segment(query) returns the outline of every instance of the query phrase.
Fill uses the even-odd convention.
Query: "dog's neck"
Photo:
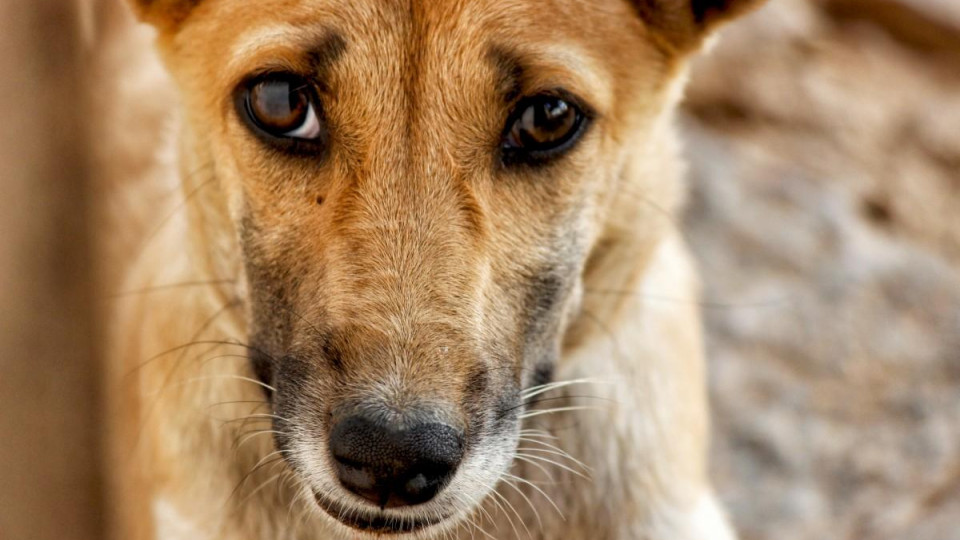
[[[642,283],[656,251],[663,242],[678,235],[678,220],[686,195],[685,168],[675,124],[675,114],[686,80],[686,67],[678,66],[678,73],[664,90],[663,105],[660,113],[643,129],[637,130],[638,136],[626,143],[619,181],[608,195],[603,228],[587,261],[583,276],[584,292],[583,308],[603,320],[612,320],[637,295],[642,293]]]
[[[242,283],[242,261],[237,232],[231,218],[221,179],[218,175],[217,163],[209,149],[209,141],[191,130],[188,122],[183,122],[179,143],[179,173],[185,200],[184,210],[187,216],[184,242],[191,265],[204,279],[233,281],[238,284]]]

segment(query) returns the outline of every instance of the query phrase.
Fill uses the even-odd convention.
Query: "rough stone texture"
[[[685,222],[686,234],[699,257],[706,286],[705,305],[715,426],[714,476],[743,539],[960,540],[960,90],[960,3],[950,0],[775,0],[772,4],[726,30],[715,50],[695,65],[683,119],[693,190]]]

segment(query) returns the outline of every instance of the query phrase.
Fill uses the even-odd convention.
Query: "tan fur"
[[[481,501],[459,500],[463,513],[417,536],[561,539],[732,539],[705,472],[708,426],[695,272],[673,222],[684,192],[671,115],[684,83],[686,56],[717,21],[755,1],[720,2],[703,22],[683,16],[684,2],[538,0],[421,2],[304,0],[135,1],[138,14],[158,27],[158,49],[179,90],[179,104],[157,71],[143,70],[149,88],[121,95],[120,104],[138,112],[149,95],[163,106],[139,126],[104,119],[102,130],[152,134],[152,147],[135,148],[148,173],[115,166],[104,179],[116,202],[109,244],[123,245],[113,257],[126,263],[113,323],[112,413],[117,539],[334,539],[359,537],[316,508],[304,486],[330,476],[320,453],[298,455],[310,474],[295,473],[276,455],[267,414],[274,414],[246,358],[251,340],[258,331],[313,370],[304,398],[328,401],[378,399],[398,409],[426,402],[456,409],[491,349],[510,358],[501,371],[523,381],[532,367],[525,364],[523,280],[529,273],[561,265],[571,281],[535,353],[556,351],[556,380],[593,379],[595,384],[557,389],[553,406],[596,408],[545,414],[522,423],[557,436],[549,441],[589,467],[589,479],[572,474],[578,465],[547,452],[564,467],[514,460],[508,472],[539,483],[515,488],[503,481]],[[267,66],[306,71],[307,52],[335,32],[346,40],[345,50],[325,74],[325,115],[334,139],[328,157],[310,162],[268,152],[236,119],[231,90],[249,73]],[[574,151],[547,169],[504,172],[491,159],[507,111],[498,96],[497,50],[526,59],[526,89],[566,88],[596,108],[597,119]],[[135,38],[121,32],[107,72],[152,64],[146,55],[124,60]],[[343,366],[338,373],[326,367],[316,325],[333,332]],[[134,198],[162,183],[182,186],[168,205]],[[263,327],[291,311],[283,345]],[[122,226],[130,214],[146,215],[155,228]],[[175,140],[176,160],[147,157]],[[154,177],[120,186],[109,182],[130,175]],[[174,133],[157,124],[179,122]],[[302,440],[324,441],[310,432]]]

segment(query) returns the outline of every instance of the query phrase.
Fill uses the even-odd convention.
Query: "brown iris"
[[[271,136],[307,139],[315,138],[315,133],[311,126],[316,120],[312,104],[312,94],[308,84],[301,79],[288,76],[269,76],[261,79],[248,87],[245,101],[247,115],[257,127]]]
[[[555,96],[542,95],[529,98],[521,102],[512,116],[510,125],[504,141],[504,149],[514,154],[524,154],[532,158],[545,157],[546,153],[565,150],[574,139],[582,126],[583,114],[574,104]]]

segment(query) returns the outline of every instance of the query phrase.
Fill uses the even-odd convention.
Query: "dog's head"
[[[160,29],[161,53],[183,92],[193,162],[213,169],[241,249],[249,308],[253,371],[274,389],[269,397],[276,411],[276,443],[325,511],[347,527],[378,533],[405,533],[456,522],[489,494],[514,458],[525,389],[549,380],[569,322],[576,317],[584,271],[623,208],[624,179],[636,174],[635,154],[655,154],[650,137],[673,99],[672,84],[684,59],[718,22],[758,2],[751,0],[369,0],[133,0],[140,15]],[[673,191],[653,182],[646,197]]]

